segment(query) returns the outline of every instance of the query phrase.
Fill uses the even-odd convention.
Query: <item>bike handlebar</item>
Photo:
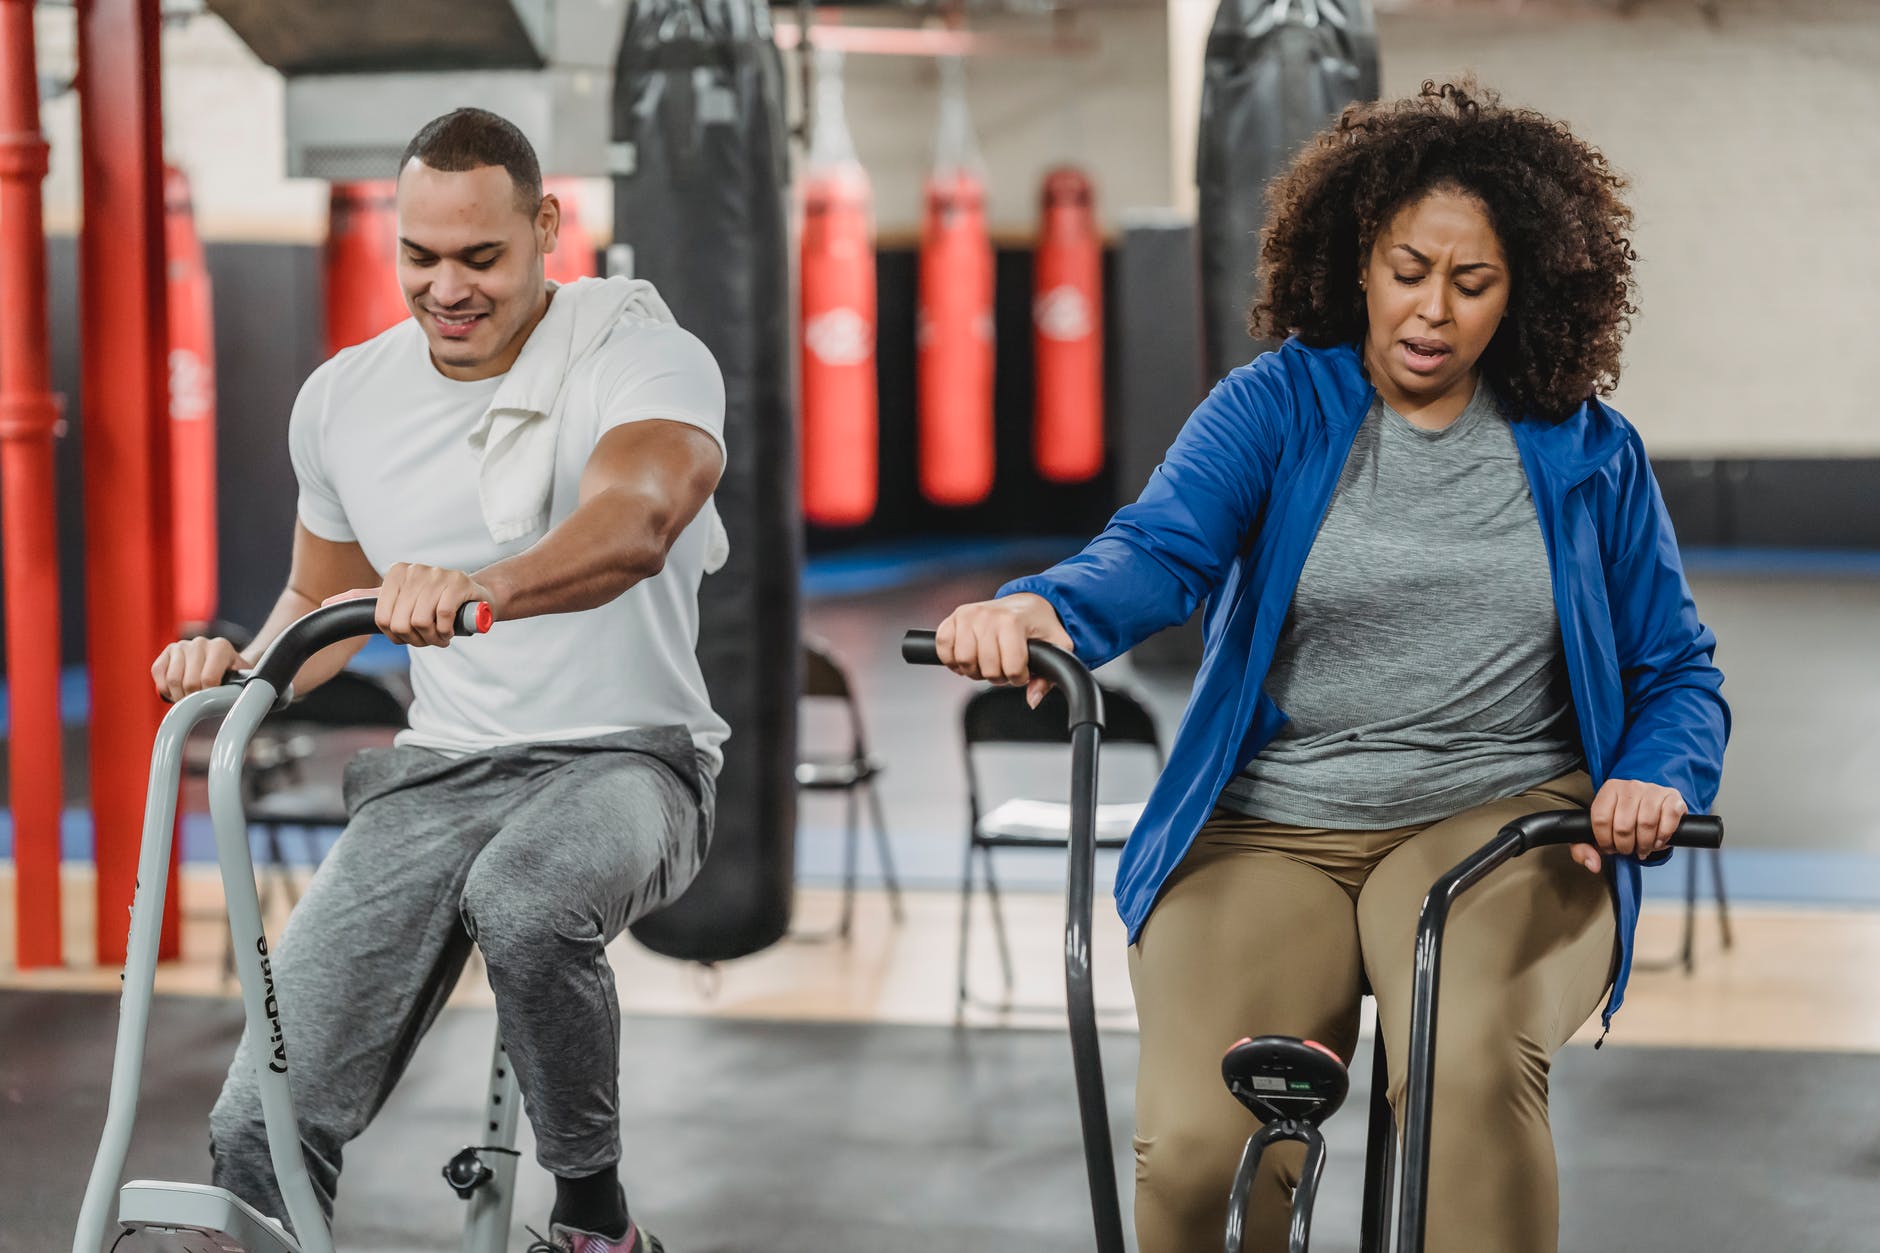
[[[1530,814],[1515,820],[1503,828],[1503,833],[1519,837],[1518,854],[1549,845],[1595,842],[1590,815],[1586,810],[1561,810]],[[1721,846],[1724,834],[1723,819],[1712,815],[1686,815],[1672,838],[1671,847],[1716,849]]]
[[[343,640],[380,633],[376,621],[377,599],[364,597],[318,608],[289,625],[269,646],[251,672],[230,672],[228,682],[243,682],[262,678],[278,691],[285,691],[305,662],[317,652]],[[470,601],[459,607],[455,619],[456,634],[467,636],[488,632],[493,621],[493,611],[488,602]]]
[[[1064,691],[1070,710],[1069,724],[1072,728],[1087,724],[1103,728],[1103,710],[1100,690],[1089,670],[1068,651],[1044,642],[1033,640],[1028,643],[1028,662],[1030,670],[1049,680]],[[903,659],[912,664],[939,665],[935,632],[931,630],[909,630],[902,640]]]

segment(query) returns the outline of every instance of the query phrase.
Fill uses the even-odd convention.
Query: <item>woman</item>
[[[1137,1227],[1141,1253],[1185,1253],[1218,1246],[1236,1157],[1253,1123],[1219,1081],[1219,1056],[1240,1036],[1276,1033],[1317,1039],[1352,1057],[1363,985],[1375,991],[1401,1120],[1415,917],[1432,880],[1521,813],[1589,804],[1599,846],[1547,849],[1520,859],[1458,904],[1447,938],[1428,1230],[1433,1251],[1531,1253],[1557,1248],[1558,1196],[1546,1092],[1550,1057],[1604,1000],[1607,1026],[1625,994],[1643,859],[1660,854],[1682,817],[1713,802],[1728,725],[1710,633],[1696,617],[1673,536],[1638,433],[1597,397],[1615,386],[1634,283],[1624,180],[1563,126],[1466,85],[1425,86],[1418,98],[1348,111],[1274,185],[1252,333],[1286,342],[1223,379],[1194,413],[1140,497],[1077,556],[953,613],[937,630],[940,659],[964,675],[1045,689],[1026,669],[1026,640],[1048,640],[1098,666],[1207,601],[1205,653],[1169,763],[1119,865],[1117,885],[1142,1033],[1137,1099]],[[1280,1251],[1298,1145],[1263,1166],[1247,1248]]]

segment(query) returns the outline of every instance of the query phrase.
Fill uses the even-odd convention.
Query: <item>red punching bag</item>
[[[806,520],[820,526],[855,526],[867,521],[876,509],[878,489],[878,405],[875,346],[877,306],[874,250],[871,239],[871,193],[866,175],[856,166],[811,174],[805,184],[801,254],[801,288],[803,443],[803,495]]]
[[[215,619],[218,599],[217,568],[215,386],[211,292],[203,249],[195,229],[189,184],[181,170],[165,166],[166,301],[169,345],[168,362],[175,615],[179,624],[205,624]]]
[[[332,184],[328,235],[325,254],[327,351],[329,355],[373,337],[409,316],[397,273],[396,180]]]
[[[985,188],[977,169],[957,62],[948,60],[939,147],[940,158],[927,182],[921,238],[917,332],[917,384],[921,491],[933,503],[957,507],[979,503],[990,493],[994,476],[993,382],[994,378],[993,308],[994,260],[985,220]]]
[[[800,276],[802,447],[802,494],[805,520],[821,527],[859,526],[873,516],[878,500],[878,401],[876,367],[877,299],[870,182],[854,153],[843,112],[839,52],[819,48],[815,130],[803,189]]]
[[[1050,171],[1044,180],[1041,227],[1034,266],[1033,324],[1036,391],[1033,442],[1034,461],[1043,479],[1072,484],[1093,478],[1102,467],[1104,452],[1102,357],[1101,244],[1094,217],[1092,186],[1083,172],[1067,167]]]
[[[583,223],[579,207],[579,180],[563,178],[545,179],[545,190],[556,195],[560,206],[560,223],[556,249],[545,258],[545,276],[557,284],[570,283],[578,279],[595,276],[596,248]]]

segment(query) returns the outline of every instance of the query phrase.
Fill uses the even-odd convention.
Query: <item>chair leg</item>
[[[1694,972],[1694,958],[1698,879],[1698,859],[1694,856],[1686,857],[1686,909],[1684,918],[1681,960],[1685,972],[1688,976]]]
[[[1003,913],[1001,896],[995,878],[991,849],[987,846],[983,849],[985,879],[1004,980],[1005,1004],[1010,1007],[1015,987],[1015,975]]]
[[[327,828],[306,826],[298,828],[301,834],[301,845],[304,857],[308,864],[310,875],[317,871],[324,858],[321,846],[323,833]],[[291,890],[291,904],[297,906],[301,894],[296,887]]]
[[[263,907],[263,917],[272,905],[277,884],[287,901],[290,912],[295,902],[295,895],[287,875],[279,825],[268,823],[261,827],[264,834],[267,862],[257,870],[260,878],[260,897]]]
[[[285,843],[277,827],[272,837],[275,849],[274,853],[290,914],[298,905],[300,893],[294,879],[293,868],[285,855]],[[309,829],[303,827],[299,829],[305,837]]]
[[[967,845],[960,892],[961,905],[955,1014],[956,1022],[962,1020],[969,998],[968,973],[970,921],[973,884],[975,845],[970,838]]]
[[[873,822],[875,839],[885,887],[888,893],[892,920],[897,924],[905,922],[905,912],[897,876],[894,867],[892,853],[886,830],[884,814],[878,790],[872,779],[866,785],[867,796]]]
[[[844,853],[844,881],[842,910],[837,930],[838,937],[845,942],[850,938],[857,882],[857,871],[859,820],[857,799],[853,787],[845,792],[846,827]]]
[[[1728,949],[1733,948],[1733,935],[1724,880],[1720,850],[1708,850],[1708,856],[1711,867],[1723,948]]]

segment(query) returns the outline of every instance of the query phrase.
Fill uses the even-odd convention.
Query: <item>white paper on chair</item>
[[[1069,833],[1070,807],[1067,803],[1026,798],[1015,798],[1003,802],[982,818],[979,828],[982,835],[1045,839],[1067,838]],[[1102,803],[1096,806],[1096,835],[1098,839],[1123,839],[1131,834],[1144,809],[1142,802]]]

